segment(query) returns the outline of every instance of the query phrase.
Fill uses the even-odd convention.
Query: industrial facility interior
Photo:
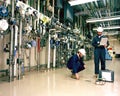
[[[120,0],[0,0],[0,96],[100,96],[98,95],[107,96],[120,96],[120,34]],[[108,38],[110,44],[108,47],[108,53],[112,59],[106,59],[106,69],[111,70],[114,74],[108,73],[104,73],[108,79],[112,79],[112,81],[108,81],[103,79],[94,77],[94,48],[91,43],[93,38],[97,33],[96,28],[101,26],[104,30],[103,34]],[[77,52],[79,48],[83,48],[86,50],[86,54],[84,57],[84,61],[86,65],[86,69],[78,73],[81,79],[78,80],[71,78],[71,72],[66,66],[67,63],[70,57]]]

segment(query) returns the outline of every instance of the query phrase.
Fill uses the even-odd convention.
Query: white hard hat
[[[102,27],[98,27],[97,30],[97,32],[103,32],[103,28]]]
[[[78,52],[80,52],[84,57],[86,54],[86,53],[85,49],[79,49]]]

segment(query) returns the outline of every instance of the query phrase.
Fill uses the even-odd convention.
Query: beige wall
[[[111,38],[113,37],[109,38],[110,44],[110,45],[113,49],[113,52],[114,50],[116,54],[120,54],[120,42],[115,38]]]
[[[29,66],[29,62],[31,67],[34,66],[36,66],[38,64],[42,65],[47,64],[48,59],[48,41],[46,45],[47,45],[47,46],[42,48],[41,49],[40,53],[37,52],[36,47],[32,47],[31,49],[25,49],[22,53],[24,57],[24,64],[25,66]],[[9,38],[8,37],[10,36],[5,36],[4,38],[0,38],[0,45],[1,43],[0,50],[0,70],[3,69],[7,69],[8,67],[8,65],[6,63],[7,58],[9,58],[9,53],[7,53],[3,52],[4,45],[9,42]],[[109,38],[110,44],[110,45],[116,53],[120,54],[120,49],[119,51],[120,46],[120,42],[118,40],[113,38]],[[53,61],[53,50],[51,49],[50,59],[50,63],[54,62]]]
[[[39,52],[38,54],[36,47],[32,47],[31,49],[25,49],[22,53],[22,54],[24,58],[24,66],[29,66],[29,63],[31,67],[34,66],[35,66],[40,63],[41,64],[47,64],[48,57],[47,59],[48,55],[47,53],[48,53],[47,49],[49,48],[45,47],[41,48],[40,54]],[[0,42],[1,46],[0,47],[0,70],[3,69],[8,69],[8,65],[6,63],[7,58],[9,58],[9,53],[4,52],[3,49],[7,41],[7,44],[9,40],[8,36],[5,36],[5,38],[0,38]],[[39,57],[37,56],[40,55]]]
[[[9,36],[8,35],[4,36],[6,37],[0,38],[0,46],[1,44],[0,49],[0,70],[3,69],[7,69],[8,67],[7,63],[6,62],[7,58],[9,58],[9,53],[7,51],[7,53],[3,51],[5,44],[9,42]]]

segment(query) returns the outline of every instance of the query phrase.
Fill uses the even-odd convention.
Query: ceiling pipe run
[[[116,29],[120,29],[120,26],[111,26],[107,27],[103,27],[104,30]],[[97,30],[97,28],[93,28],[93,30]]]
[[[120,16],[110,16],[112,17],[107,17],[99,18],[87,19],[86,22],[89,23],[102,22],[106,21],[119,20],[120,18]]]
[[[98,0],[71,0],[69,1],[68,1],[71,6],[79,5],[82,4],[91,2],[96,1]]]

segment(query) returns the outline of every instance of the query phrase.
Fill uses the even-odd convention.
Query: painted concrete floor
[[[83,71],[79,73],[80,77],[80,79],[78,80],[73,79],[69,76],[71,76],[71,71],[65,68],[61,68],[53,70],[45,71],[40,71],[25,73],[24,77],[20,80],[16,80],[12,82],[1,81],[0,84],[0,96],[120,96],[120,59],[113,59],[112,61],[108,61],[106,62],[107,68],[108,69],[114,70],[115,74],[115,78],[114,76],[115,81],[113,83],[109,82],[107,82],[103,85],[97,85],[95,84],[95,80],[96,80],[93,75],[94,75],[94,70],[93,60],[89,61],[85,61],[87,68]]]

